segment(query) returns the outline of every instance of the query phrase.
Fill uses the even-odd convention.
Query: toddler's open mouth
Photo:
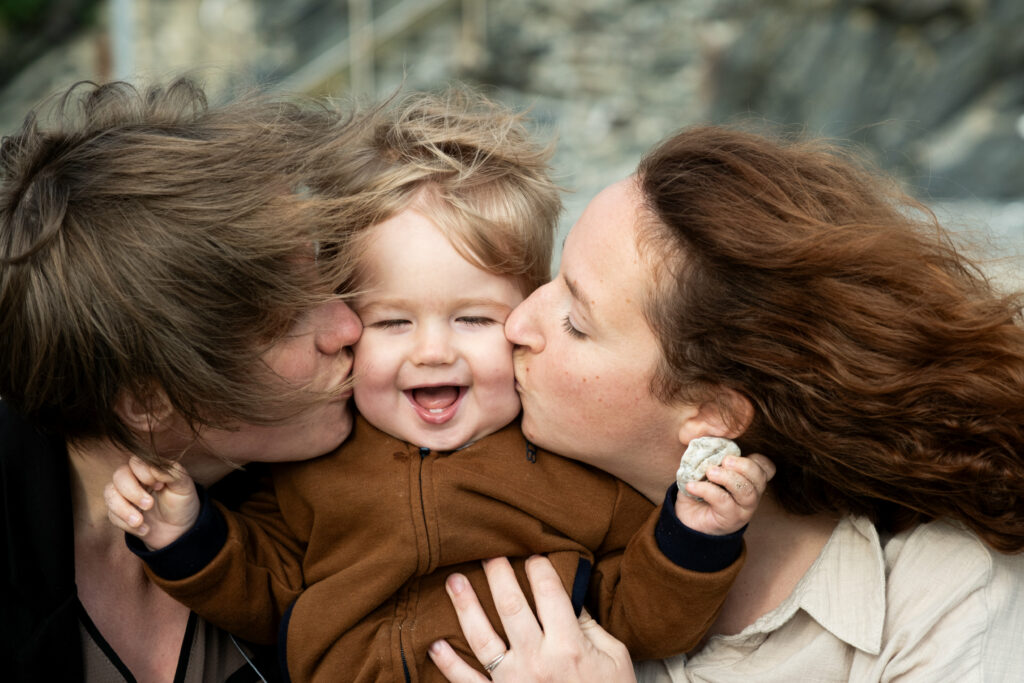
[[[453,418],[456,412],[467,387],[458,385],[440,385],[435,386],[412,388],[404,392],[413,407],[422,420],[432,424],[442,424]]]

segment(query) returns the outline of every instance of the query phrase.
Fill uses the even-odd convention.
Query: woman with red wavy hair
[[[538,444],[607,469],[645,493],[671,477],[681,448],[670,441],[708,434],[734,438],[745,452],[766,452],[779,468],[746,535],[748,560],[703,646],[685,656],[637,666],[640,681],[831,680],[1022,680],[1024,674],[1024,352],[1020,296],[1001,294],[957,248],[930,211],[840,149],[819,142],[781,141],[718,126],[684,129],[648,153],[635,175],[601,192],[566,239],[559,276],[516,309],[505,328],[517,349],[516,374],[523,400],[525,433]],[[502,560],[487,565],[510,643],[495,638],[459,576],[449,578],[450,593],[482,663],[504,654],[493,680],[634,680],[625,651],[590,621],[578,626],[551,585],[544,560],[535,559],[530,572],[543,632]],[[453,681],[476,681],[441,643],[434,657]],[[646,407],[701,404],[698,415],[633,420],[657,414]]]

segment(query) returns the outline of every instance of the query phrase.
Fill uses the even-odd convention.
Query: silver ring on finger
[[[508,652],[508,649],[495,658],[490,662],[483,667],[487,673],[492,673],[499,665],[503,660]]]

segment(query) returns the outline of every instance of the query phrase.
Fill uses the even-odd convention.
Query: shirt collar
[[[779,628],[801,609],[811,616],[820,626],[851,646],[871,654],[880,653],[886,605],[885,586],[885,561],[877,529],[864,517],[844,517],[840,521],[817,559],[797,585],[793,592],[779,607],[760,618],[744,631],[768,633]]]

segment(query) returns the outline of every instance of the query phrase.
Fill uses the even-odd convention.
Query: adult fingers
[[[451,600],[464,635],[470,648],[480,663],[485,665],[506,652],[508,648],[502,638],[498,636],[482,607],[471,585],[463,574],[452,574],[446,581],[446,589]]]
[[[462,659],[446,641],[440,640],[433,643],[428,650],[429,656],[447,680],[453,683],[479,683],[488,680]]]
[[[494,604],[509,641],[509,647],[521,651],[525,648],[535,649],[542,635],[540,626],[525,596],[512,567],[507,558],[502,557],[484,561],[483,565]],[[481,663],[488,663],[502,652],[493,652],[491,658],[482,658]]]
[[[549,637],[559,634],[571,634],[582,635],[571,601],[554,567],[548,558],[543,556],[534,556],[526,560],[525,568],[537,609],[537,616],[545,634]],[[510,636],[513,647],[518,643]]]
[[[628,673],[632,672],[632,661],[627,648],[622,642],[612,636],[591,617],[588,612],[584,609],[578,620],[580,631],[596,650],[602,652],[608,656],[617,670]]]

